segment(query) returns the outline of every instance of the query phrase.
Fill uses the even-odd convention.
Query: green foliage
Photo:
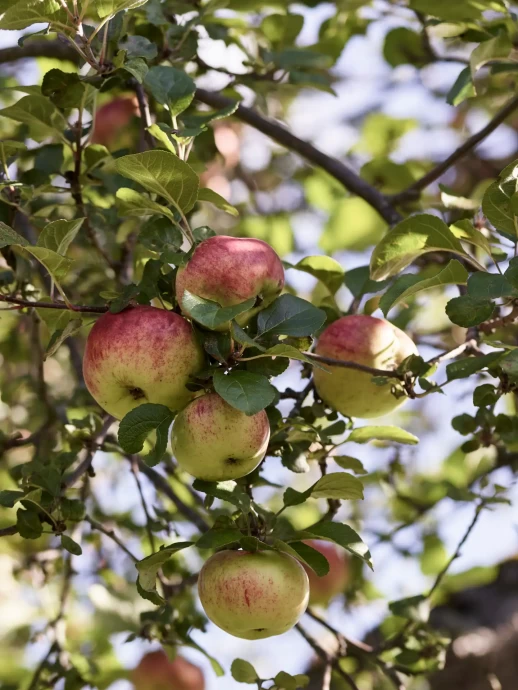
[[[492,120],[516,88],[514,14],[504,0],[409,0],[403,3],[304,0],[295,7],[282,1],[236,0],[0,0],[0,30],[23,32],[18,45],[0,52],[11,65],[0,78],[0,449],[2,472],[0,546],[6,601],[21,602],[0,652],[0,686],[13,687],[105,688],[130,676],[113,650],[115,636],[154,641],[174,650],[187,646],[206,660],[216,675],[265,690],[294,690],[314,685],[307,651],[308,675],[288,673],[292,660],[265,653],[269,676],[262,678],[248,660],[232,658],[230,644],[216,645],[223,665],[198,643],[207,624],[193,591],[201,560],[218,550],[280,551],[294,557],[318,578],[329,574],[333,563],[310,544],[319,539],[348,554],[347,608],[352,622],[363,604],[378,595],[389,604],[371,653],[337,638],[331,689],[341,689],[340,669],[366,690],[384,690],[393,670],[422,684],[443,665],[448,640],[432,626],[431,609],[449,593],[496,577],[493,568],[449,575],[448,568],[465,550],[452,551],[440,503],[474,509],[468,540],[483,510],[507,507],[516,469],[518,366],[518,192],[514,140],[489,163],[471,140],[442,166],[417,145],[430,120],[402,115],[397,87],[410,72],[425,91],[431,81],[424,69],[446,60],[459,68],[422,101],[462,108],[449,120],[447,141],[463,138],[474,113],[485,112],[489,133],[513,111],[514,105]],[[266,458],[253,473],[236,481],[195,481],[177,467],[168,442],[176,410],[150,403],[139,404],[117,424],[98,407],[85,386],[81,362],[90,326],[100,313],[117,314],[136,305],[150,305],[186,316],[204,355],[204,368],[186,384],[194,397],[213,391],[246,416],[265,411],[271,430]],[[388,317],[418,344],[420,352],[396,366],[389,355],[375,370],[354,373],[413,403],[378,424],[341,416],[312,388],[312,370],[335,372],[312,355],[318,337],[333,320],[353,313]],[[285,261],[286,285],[280,297],[259,294],[228,308],[193,293],[175,294],[176,271],[187,264],[196,246],[215,234],[258,238],[269,243]],[[378,35],[387,73],[381,96],[347,110],[347,133],[329,144],[326,115],[347,96],[343,59]],[[25,664],[36,621],[50,652],[33,670]],[[386,585],[379,544],[401,565],[402,580]],[[406,558],[416,561],[430,586],[420,593],[406,578]],[[240,125],[241,121],[277,142],[271,147]],[[297,136],[288,127],[305,108]],[[134,485],[133,503],[116,492]],[[112,343],[122,370],[124,345]],[[393,591],[403,589],[412,595],[392,602]],[[508,163],[500,173],[492,165],[503,155]],[[164,353],[153,350],[153,375]],[[38,58],[26,73],[20,58]],[[409,527],[406,541],[394,538]]]

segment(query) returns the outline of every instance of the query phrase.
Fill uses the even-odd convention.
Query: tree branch
[[[138,463],[139,470],[148,478],[158,491],[167,496],[180,512],[198,528],[202,532],[208,531],[209,525],[201,515],[191,507],[184,503],[176,494],[166,479],[155,470],[147,465],[143,460],[139,458]]]
[[[64,490],[73,486],[85,473],[89,471],[98,445],[102,444],[114,419],[111,415],[107,415],[99,432],[91,442],[85,457],[75,469],[65,477],[62,483],[62,489]]]
[[[138,562],[139,559],[131,552],[117,536],[114,530],[109,529],[105,527],[100,523],[87,515],[84,520],[89,523],[93,529],[99,531],[114,541],[134,562]]]
[[[349,686],[353,690],[359,690],[359,689],[354,680],[348,673],[343,670],[339,664],[340,658],[329,654],[311,637],[298,622],[295,627],[295,628],[324,663],[327,667],[329,663],[335,671]]]
[[[10,536],[18,533],[18,529],[16,524],[11,526],[0,529],[0,537],[6,536]]]
[[[436,166],[422,177],[400,193],[394,195],[389,198],[394,205],[407,201],[419,198],[420,192],[433,182],[439,178],[461,158],[468,153],[487,137],[515,111],[518,107],[518,96],[515,96],[494,116],[486,126],[469,138],[460,146],[447,158]]]
[[[391,225],[400,221],[401,217],[388,199],[374,187],[364,180],[346,164],[324,153],[308,142],[297,137],[281,124],[262,115],[253,109],[239,104],[234,114],[237,118],[248,124],[269,137],[281,145],[297,153],[307,160],[323,169],[342,184],[345,188],[363,199],[368,203]],[[218,93],[197,88],[195,97],[200,101],[214,108],[219,109],[231,106],[236,101]]]
[[[108,311],[108,307],[106,306],[71,305],[71,308],[64,303],[58,302],[44,302],[32,301],[24,299],[2,295],[0,295],[0,302],[3,302],[33,308],[43,308],[52,309],[69,310],[84,313],[97,313],[101,314]]]
[[[0,50],[0,64],[15,62],[22,59],[44,57],[66,60],[70,61],[77,65],[81,63],[81,57],[68,42],[63,42],[59,40],[27,40],[23,46],[15,46],[4,48]]]
[[[353,361],[343,360],[338,360],[323,356],[310,352],[303,352],[304,355],[315,361],[331,366],[352,369],[372,374],[374,376],[382,376],[397,379],[403,381],[405,380],[405,375],[399,372],[392,370],[384,370],[371,367]]]

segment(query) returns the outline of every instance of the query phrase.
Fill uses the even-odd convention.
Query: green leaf
[[[46,248],[63,256],[65,256],[71,243],[75,238],[85,219],[81,218],[69,221],[65,220],[59,220],[48,223],[40,234],[37,241],[37,246]]]
[[[296,690],[299,688],[304,688],[310,683],[310,679],[307,675],[299,674],[293,676],[281,670],[274,678],[275,686],[279,690]]]
[[[473,223],[467,219],[462,219],[450,226],[450,229],[455,236],[459,239],[480,248],[491,257],[492,252],[490,243],[480,230],[474,227]]]
[[[195,296],[185,289],[182,299],[182,308],[196,321],[202,325],[210,329],[214,329],[233,319],[240,314],[249,310],[255,305],[255,298],[252,298],[240,304],[228,307],[221,307],[218,303]]]
[[[155,218],[147,221],[142,227],[139,234],[139,243],[151,251],[159,253],[166,252],[175,252],[179,250],[183,242],[183,236],[181,230],[174,224],[165,218]]]
[[[448,381],[468,377],[480,370],[489,366],[499,360],[502,356],[502,351],[498,352],[495,352],[484,355],[472,357],[467,357],[451,363],[446,366],[446,373]]]
[[[98,15],[101,19],[110,16],[112,16],[123,10],[133,9],[144,5],[149,0],[95,0],[95,4]]]
[[[78,556],[82,554],[82,549],[80,545],[68,536],[63,534],[61,537],[61,546],[70,553],[74,555]]]
[[[383,53],[385,60],[393,67],[405,64],[410,64],[419,67],[423,66],[430,62],[432,58],[430,54],[426,49],[422,36],[416,32],[406,27],[398,27],[388,32],[385,38]]]
[[[243,535],[239,529],[230,527],[214,527],[204,533],[196,543],[197,548],[202,549],[217,549],[232,543],[239,542]]]
[[[444,222],[435,216],[428,214],[418,214],[402,221],[389,231],[373,251],[370,264],[371,276],[372,280],[381,280],[396,275],[423,254],[438,251],[447,251],[464,257],[468,256],[459,241]],[[476,265],[480,269],[484,270],[482,266]],[[470,258],[471,264],[475,261]]]
[[[22,142],[9,140],[5,140],[0,142],[0,159],[3,163],[7,165],[8,159],[14,156],[17,156],[26,150],[26,145]]]
[[[0,20],[0,29],[5,30],[21,30],[37,23],[47,23],[59,22],[65,25],[67,24],[67,17],[65,11],[57,0],[20,0],[12,5],[7,7],[5,12]]]
[[[24,495],[24,491],[8,490],[0,491],[0,506],[7,508],[13,508],[16,503],[22,499]]]
[[[203,188],[199,190],[198,197],[198,201],[201,202],[205,201],[211,203],[219,209],[224,211],[235,217],[239,217],[239,211],[223,197],[211,189],[209,188]]]
[[[176,149],[175,145],[166,131],[158,124],[152,124],[151,127],[147,127],[147,131],[156,139],[170,152],[176,155]]]
[[[361,461],[356,458],[349,456],[331,456],[331,459],[342,468],[344,469],[353,471],[356,474],[367,474],[367,471],[364,467]]]
[[[465,100],[476,95],[475,87],[472,79],[472,75],[470,67],[465,67],[459,74],[455,82],[446,96],[446,101],[448,104],[456,107]]]
[[[338,261],[330,257],[321,255],[316,255],[304,258],[295,265],[288,265],[287,267],[307,273],[321,281],[328,289],[330,293],[334,295],[343,284],[344,280],[344,270]]]
[[[59,69],[51,69],[44,76],[41,89],[43,96],[47,96],[58,108],[75,108],[80,107],[86,89],[85,84],[81,82],[77,73],[65,72]]]
[[[119,425],[118,438],[120,444],[124,451],[130,454],[138,453],[142,450],[145,440],[152,431],[156,431],[157,440],[154,451],[145,460],[152,466],[159,463],[166,451],[168,440],[168,432],[175,416],[169,408],[163,405],[147,403],[138,406],[125,415]]]
[[[0,116],[8,118],[27,125],[31,128],[33,136],[38,142],[48,137],[58,137],[64,141],[64,131],[68,128],[68,124],[64,117],[48,99],[43,96],[35,95],[27,95],[21,99],[15,104],[0,110]]]
[[[287,335],[297,337],[309,336],[316,332],[324,323],[326,319],[326,313],[305,300],[290,294],[283,294],[268,307],[259,313],[257,325],[259,335]]]
[[[343,500],[356,499],[364,499],[362,481],[351,475],[346,473],[330,473],[325,475],[312,487],[311,496],[314,498],[337,499]]]
[[[303,27],[304,19],[302,15],[296,14],[284,14],[274,13],[265,17],[261,22],[260,29],[273,46],[277,46],[285,44],[293,44]]]
[[[169,546],[163,547],[157,552],[137,562],[135,566],[139,574],[139,583],[143,590],[153,592],[156,588],[156,579],[158,571],[163,565],[167,561],[177,552],[193,545],[193,542],[178,542]]]
[[[493,182],[487,189],[482,200],[482,211],[494,228],[500,233],[514,239],[518,234],[516,222],[516,217],[512,207],[511,200],[517,189],[516,179],[511,174],[508,178]]]
[[[469,274],[462,264],[457,260],[450,260],[447,266],[431,277],[423,280],[419,275],[405,275],[398,278],[395,282],[385,293],[378,304],[386,317],[391,308],[419,292],[453,284],[466,284]],[[481,272],[476,275],[483,275]]]
[[[416,436],[405,430],[395,426],[364,426],[353,430],[346,440],[349,442],[366,443],[372,440],[390,441],[391,442],[412,445],[419,443],[419,440]]]
[[[381,281],[379,282],[370,279],[370,266],[361,266],[346,272],[344,279],[345,284],[355,298],[358,299],[368,294],[381,292],[383,290],[390,284],[390,280]]]
[[[2,248],[11,245],[27,246],[30,243],[26,240],[13,229],[11,227],[0,221],[0,248]]]
[[[144,36],[136,35],[128,35],[124,43],[120,44],[122,50],[126,51],[127,57],[130,58],[141,57],[150,60],[154,59],[157,55],[158,50],[156,45]]]
[[[451,322],[462,327],[469,327],[477,325],[485,321],[491,317],[494,309],[494,303],[490,300],[486,299],[476,298],[470,295],[462,295],[452,299],[446,304],[446,313]]]
[[[86,511],[85,505],[82,501],[73,499],[69,499],[65,497],[61,499],[60,506],[62,515],[64,520],[80,521],[84,518]]]
[[[483,11],[492,10],[503,12],[506,9],[500,0],[462,0],[461,2],[448,0],[410,0],[409,4],[410,8],[446,21],[457,21],[464,22],[472,20],[480,19]]]
[[[266,350],[261,354],[253,357],[245,358],[241,361],[251,361],[267,357],[283,357],[306,362],[317,368],[327,371],[327,368],[302,352],[295,347],[291,345],[280,343]],[[259,345],[252,340],[250,344],[256,347]]]
[[[258,349],[265,352],[265,348],[260,345],[252,338],[247,334],[245,330],[238,325],[235,321],[231,321],[231,332],[233,339],[239,343],[248,347],[253,347]]]
[[[505,297],[514,297],[518,296],[518,291],[510,284],[505,276],[500,274],[485,273],[481,272],[476,272],[470,276],[467,284],[468,294],[475,299],[495,299]]]
[[[425,622],[428,620],[430,608],[427,598],[423,595],[417,595],[389,603],[389,609],[394,615],[412,620],[416,622]]]
[[[493,38],[479,44],[473,51],[470,58],[470,66],[473,77],[480,68],[492,60],[500,58],[507,58],[513,47],[510,39],[507,33],[503,32]]]
[[[193,484],[193,488],[198,491],[202,491],[208,495],[227,502],[235,506],[245,512],[249,512],[251,504],[250,497],[232,480],[221,482],[210,482],[202,480],[195,480]]]
[[[53,280],[57,288],[66,301],[66,296],[60,284],[63,279],[67,276],[74,263],[74,261],[55,252],[44,247],[25,245],[21,248],[32,255],[46,269]]]
[[[122,216],[134,216],[139,217],[157,214],[164,216],[172,222],[175,222],[174,215],[167,207],[160,204],[141,193],[129,188],[122,187],[118,189],[116,193],[117,203],[117,208]]]
[[[214,387],[217,393],[230,405],[250,416],[259,412],[272,403],[278,393],[265,376],[244,371],[232,371],[225,375],[220,368],[215,373],[213,379]]]
[[[66,339],[73,336],[78,333],[83,326],[84,325],[82,319],[75,319],[71,318],[63,329],[56,330],[52,334],[46,349],[43,359],[45,362],[49,357],[53,356]]]
[[[322,553],[309,545],[301,541],[295,541],[286,546],[291,550],[295,552],[295,556],[302,560],[305,563],[320,577],[327,575],[330,569],[328,561]]]
[[[43,531],[43,527],[36,512],[25,510],[20,508],[17,512],[17,526],[19,534],[25,539],[36,539],[40,537]]]
[[[151,68],[147,74],[144,82],[147,89],[152,95],[158,103],[168,106],[172,116],[176,116],[183,112],[191,103],[194,97],[196,86],[192,78],[187,75],[184,71],[172,67],[159,65]]]
[[[340,523],[328,521],[323,521],[305,529],[302,534],[301,538],[305,539],[310,538],[319,538],[329,540],[341,546],[362,560],[372,569],[371,555],[368,548],[355,531],[347,525]]]
[[[231,675],[235,681],[248,684],[256,684],[259,677],[252,664],[242,659],[236,659],[232,662],[231,669]]]
[[[157,150],[123,156],[115,161],[116,170],[122,175],[136,181],[149,191],[164,197],[169,203],[187,213],[193,208],[197,198],[199,181],[197,175],[191,167],[171,153],[166,151]]]
[[[124,63],[122,68],[129,73],[136,79],[138,83],[142,84],[146,75],[148,72],[148,66],[145,60],[141,58],[137,57],[129,60]]]

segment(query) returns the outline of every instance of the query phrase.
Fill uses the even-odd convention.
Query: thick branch
[[[451,155],[406,189],[390,198],[393,204],[397,204],[406,201],[415,199],[419,197],[419,193],[429,185],[440,177],[461,158],[467,154],[486,138],[518,108],[518,96],[515,96],[494,116],[486,126],[469,138],[451,154]]]
[[[28,40],[21,46],[15,46],[4,48],[0,50],[0,64],[15,62],[21,59],[30,58],[46,57],[67,60],[77,64],[81,63],[81,57],[73,47],[68,43],[62,42],[58,40],[47,41],[43,40]]]
[[[16,525],[11,526],[0,529],[0,537],[6,536],[10,536],[18,533],[18,529]]]
[[[295,136],[281,124],[262,115],[253,109],[245,106],[239,105],[234,115],[283,146],[297,153],[307,160],[323,169],[342,184],[345,188],[363,199],[368,203],[390,224],[394,224],[400,221],[401,217],[384,195],[364,180],[360,176],[344,163],[324,153],[310,143]],[[233,104],[234,100],[218,93],[197,88],[196,99],[216,109],[225,108]]]

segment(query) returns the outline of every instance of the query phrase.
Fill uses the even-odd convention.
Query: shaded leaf
[[[259,412],[272,403],[276,396],[277,392],[265,376],[244,371],[232,371],[226,375],[219,368],[215,373],[213,379],[214,387],[217,393],[228,403],[239,410],[250,416]]]

